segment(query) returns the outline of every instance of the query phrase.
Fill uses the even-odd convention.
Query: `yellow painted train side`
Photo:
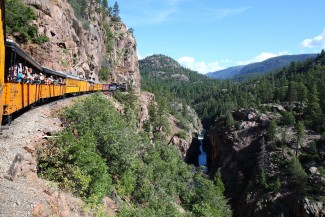
[[[5,59],[5,0],[0,0],[0,123],[2,122],[3,106],[3,101],[4,83],[4,77]]]

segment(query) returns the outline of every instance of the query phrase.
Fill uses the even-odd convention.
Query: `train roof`
[[[46,67],[42,66],[44,72],[50,74],[56,75],[62,77],[67,77],[67,74],[63,72],[59,71],[56,71],[52,69],[50,69]]]
[[[88,83],[88,80],[83,78],[81,78],[75,75],[65,73],[67,78],[70,78],[83,81],[87,81]]]
[[[5,46],[10,48],[14,51],[20,56],[40,70],[42,70],[42,68],[40,64],[38,63],[29,55],[21,48],[14,42],[11,40],[6,40]]]
[[[87,80],[71,74],[65,73],[67,72],[52,70],[54,69],[50,69],[44,66],[42,66],[43,69],[45,73],[52,74],[66,78],[70,78],[78,80],[88,81]]]
[[[91,80],[88,80],[88,82],[96,84],[101,84],[103,83]]]

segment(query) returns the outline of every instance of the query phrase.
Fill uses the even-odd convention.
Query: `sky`
[[[133,28],[136,40],[139,59],[155,54],[163,54],[176,60],[182,65],[203,74],[223,69],[228,67],[262,61],[269,58],[281,55],[288,55],[308,53],[318,53],[325,48],[325,21],[324,16],[325,0],[213,0],[118,0],[121,18],[128,28]],[[114,2],[109,2],[111,6]]]

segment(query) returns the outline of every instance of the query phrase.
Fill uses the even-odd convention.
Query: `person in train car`
[[[45,78],[43,74],[41,72],[40,74],[40,78],[39,76],[40,83],[44,84]]]
[[[46,77],[44,79],[44,83],[47,85],[51,84],[50,79]]]
[[[18,82],[22,82],[22,76],[23,78],[22,70],[20,71],[18,67],[17,81]]]
[[[54,84],[54,79],[52,75],[51,75],[48,80],[49,80],[50,84]]]
[[[34,75],[30,72],[32,71],[27,71],[27,83],[33,83],[34,79]]]
[[[22,80],[22,74],[23,72],[22,63],[19,63],[17,70],[17,82],[21,82]]]
[[[27,82],[27,77],[28,77],[27,73],[29,70],[30,69],[26,66],[23,66],[22,78],[22,82],[25,82],[23,83]]]
[[[63,82],[61,77],[57,77],[57,81],[58,85],[62,85],[62,81]]]
[[[29,83],[33,83],[34,82],[34,78],[35,74],[33,73],[33,69],[31,68],[29,68],[29,78],[28,76]]]
[[[30,83],[30,80],[31,76],[29,70],[27,70],[26,73],[25,77],[26,76],[25,78],[26,80],[26,83]]]
[[[34,83],[40,84],[38,83],[40,83],[40,75],[36,73],[35,72],[34,79]]]

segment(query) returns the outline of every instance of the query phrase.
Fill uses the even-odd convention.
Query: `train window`
[[[11,48],[6,48],[5,59],[5,77],[6,81],[12,81],[17,79],[17,74],[18,68],[15,61],[16,57],[16,53],[12,52]]]

